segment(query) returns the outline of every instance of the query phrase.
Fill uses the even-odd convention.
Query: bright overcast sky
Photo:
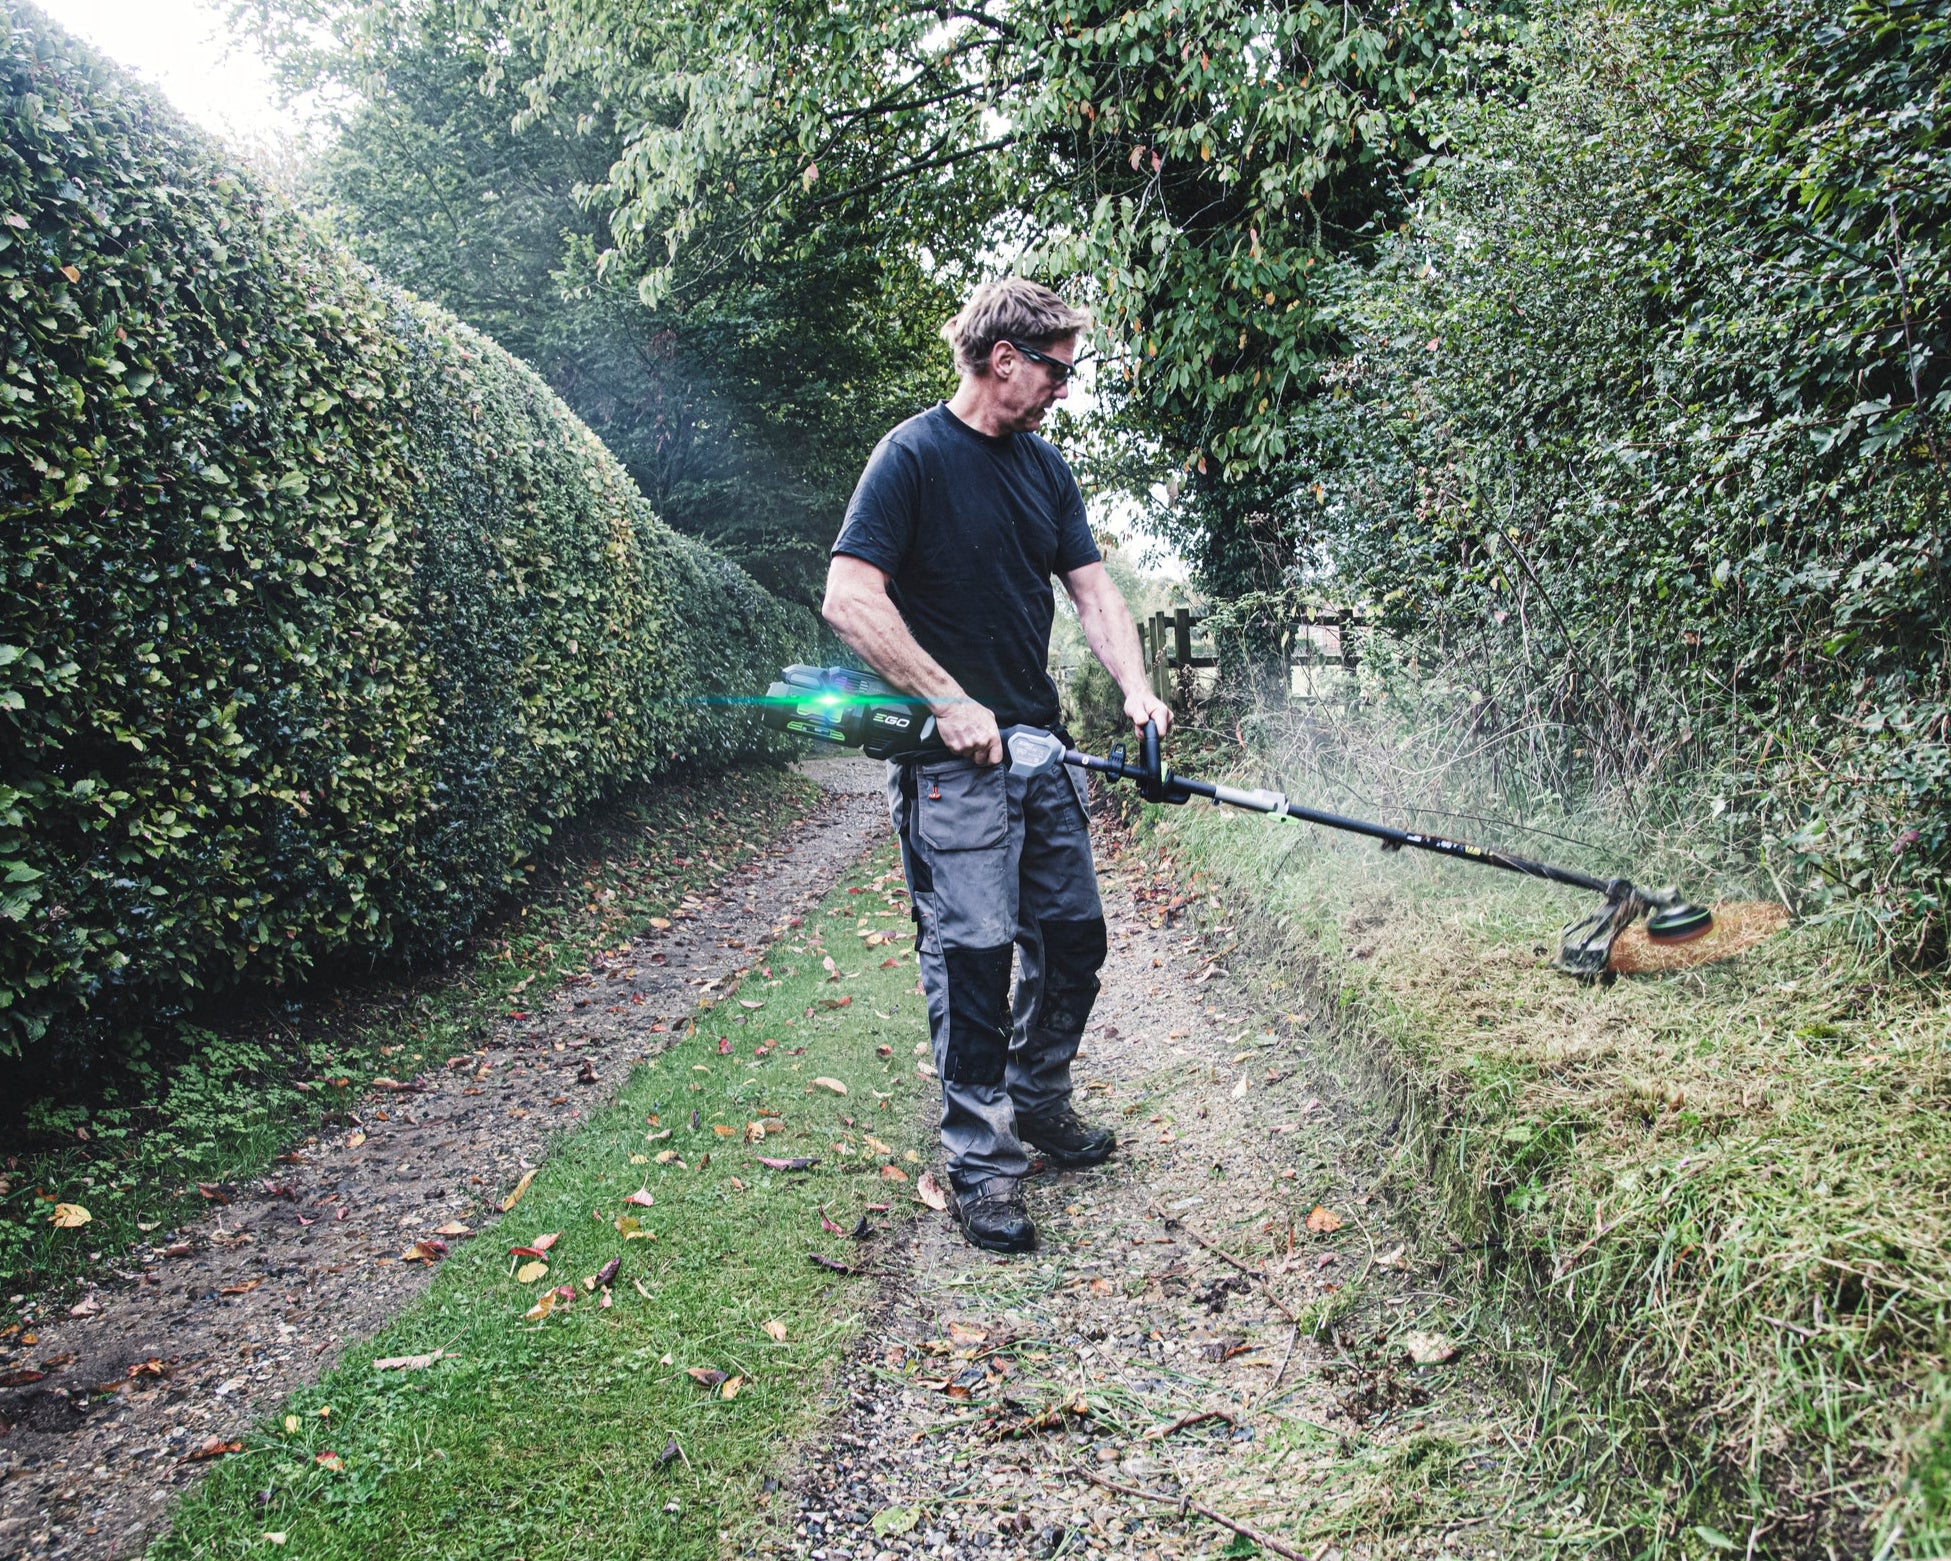
[[[200,0],[41,0],[57,21],[156,86],[187,116],[216,133],[247,144],[279,141],[302,130],[291,113],[278,107],[268,71],[249,46],[236,46],[219,9]]]

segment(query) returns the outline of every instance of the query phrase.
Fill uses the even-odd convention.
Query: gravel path
[[[428,1284],[431,1266],[402,1256],[449,1222],[480,1229],[525,1170],[617,1091],[638,1059],[658,1047],[711,983],[738,971],[786,917],[816,901],[887,829],[878,764],[842,759],[808,766],[827,794],[805,823],[724,882],[718,895],[686,901],[668,932],[654,933],[572,983],[462,1061],[368,1100],[352,1128],[300,1144],[258,1185],[221,1189],[203,1221],[178,1231],[167,1244],[127,1255],[128,1272],[84,1296],[71,1316],[18,1338],[0,1364],[0,1555],[75,1558],[137,1554],[178,1495],[258,1417],[331,1364],[342,1345],[372,1333]]]
[[[1252,991],[1227,966],[1237,939],[1206,905],[1207,932],[1181,922],[1183,889],[1100,828],[1112,952],[1079,1067],[1080,1110],[1116,1125],[1122,1145],[1105,1168],[1035,1176],[1029,1198],[1044,1244],[1034,1256],[1004,1259],[969,1248],[945,1216],[924,1213],[882,1311],[840,1373],[834,1421],[786,1475],[753,1536],[731,1550],[833,1561],[917,1557],[1208,1556],[1240,1542],[1225,1528],[1176,1508],[1181,1495],[1277,1535],[1309,1558],[1508,1555],[1508,1539],[1483,1512],[1503,1501],[1471,1481],[1501,1472],[1515,1416],[1463,1349],[1452,1364],[1415,1364],[1410,1354],[1448,1355],[1459,1302],[1442,1292],[1448,1245],[1422,1261],[1399,1231],[1419,1194],[1392,1205],[1382,1189],[1404,1183],[1387,1115],[1336,1084],[1319,1024],[1295,990]],[[1088,1475],[1173,1498],[1171,1506],[1113,1493]],[[1196,1238],[1218,1245],[1265,1277],[1244,1274]]]

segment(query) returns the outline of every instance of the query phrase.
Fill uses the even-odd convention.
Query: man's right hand
[[[953,753],[984,766],[1000,764],[1003,754],[1001,737],[993,711],[974,700],[965,698],[954,702],[936,715],[937,733]]]

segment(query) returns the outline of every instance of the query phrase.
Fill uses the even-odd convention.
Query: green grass
[[[1943,1555],[1948,1489],[1943,1379],[1951,1301],[1951,1228],[1943,1188],[1951,1151],[1950,1025],[1941,982],[1896,976],[1830,927],[1797,926],[1737,961],[1663,979],[1583,987],[1547,968],[1560,924],[1584,909],[1575,896],[1458,864],[1378,853],[1303,827],[1189,808],[1151,811],[1144,849],[1181,882],[1196,874],[1206,918],[1237,924],[1267,975],[1291,981],[1292,1006],[1327,1012],[1350,1070],[1405,1106],[1407,1129],[1442,1191],[1452,1233],[1475,1247],[1484,1311],[1515,1306],[1549,1342],[1549,1378],[1535,1377],[1543,1473],[1577,1479],[1585,1516],[1556,1537],[1566,1551],[1673,1557],[1750,1553],[1757,1555]]]
[[[835,890],[816,917],[756,963],[742,990],[699,1012],[695,1032],[634,1072],[616,1105],[556,1147],[515,1209],[448,1258],[428,1292],[391,1325],[269,1419],[186,1500],[152,1554],[160,1561],[275,1552],[288,1557],[705,1557],[762,1506],[761,1475],[818,1415],[823,1387],[873,1295],[872,1280],[823,1271],[808,1254],[871,1265],[905,1225],[920,1165],[914,1042],[926,1029],[910,945],[864,947],[859,930],[907,931],[905,903],[888,852]],[[525,1285],[510,1275],[506,1248],[557,1231],[546,1278]],[[864,1243],[822,1232],[821,1209],[849,1230],[872,1202],[894,1205],[869,1221],[895,1232]],[[524,1315],[551,1284],[573,1284],[577,1299],[536,1322]],[[622,1263],[607,1311],[581,1284],[613,1257]],[[376,1371],[374,1358],[447,1350],[452,1354],[419,1371]],[[731,1400],[686,1375],[693,1367],[735,1375],[743,1384]],[[818,1157],[811,1173],[767,1171],[758,1155]],[[742,1130],[771,1110],[786,1126],[758,1145]],[[657,1239],[625,1239],[615,1222],[628,1214]],[[846,979],[829,981],[821,959],[830,953]],[[640,1187],[655,1199],[648,1209],[624,1203]],[[825,1076],[847,1084],[844,1098],[813,1082]],[[674,1149],[685,1163],[658,1165],[653,1156]]]
[[[358,1100],[376,1075],[410,1074],[474,1047],[480,1035],[514,1003],[531,1003],[587,964],[592,953],[628,941],[692,890],[716,880],[805,813],[816,788],[794,771],[758,769],[744,773],[666,781],[571,827],[534,868],[535,887],[488,926],[455,966],[416,978],[328,971],[309,989],[277,994],[232,994],[126,1058],[105,1063],[82,1078],[33,1082],[15,1066],[10,1098],[27,1102],[0,1131],[9,1148],[0,1182],[0,1287],[15,1293],[11,1315],[28,1317],[147,1234],[201,1214],[194,1183],[226,1183],[258,1173],[278,1153]],[[62,1202],[82,1204],[93,1219],[80,1229],[56,1229],[48,1216]]]

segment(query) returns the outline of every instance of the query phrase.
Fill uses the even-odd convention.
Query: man
[[[960,382],[952,399],[895,427],[877,446],[854,493],[833,551],[823,615],[880,677],[927,702],[951,755],[889,764],[888,796],[916,917],[922,978],[944,1103],[941,1121],[955,1212],[969,1241],[990,1251],[1028,1251],[1037,1239],[1020,1190],[1032,1146],[1060,1167],[1101,1164],[1116,1144],[1112,1132],[1084,1124],[1072,1107],[1071,1069],[1108,947],[1091,854],[1082,777],[1062,764],[1012,768],[1005,755],[1010,736],[1056,729],[1060,702],[1046,669],[1056,575],[1073,599],[1091,648],[1126,694],[1124,709],[1135,726],[1170,727],[1170,709],[1150,693],[1135,625],[1092,540],[1079,487],[1060,454],[1035,432],[1052,405],[1066,396],[1085,315],[1039,284],[1011,277],[980,286],[942,333],[953,347]],[[1010,1000],[1012,949],[1021,963],[1014,1004]]]

